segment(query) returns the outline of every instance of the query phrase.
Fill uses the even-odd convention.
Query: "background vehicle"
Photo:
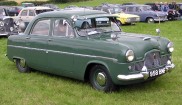
[[[19,12],[24,8],[21,6],[11,6],[7,8],[8,10],[9,15],[12,16],[18,16]]]
[[[6,8],[7,7],[0,7],[0,36],[7,36],[15,34],[17,34],[17,32],[15,28],[15,24],[13,18],[9,16],[8,11]]]
[[[132,14],[134,14],[140,16],[140,21],[144,22],[151,23],[162,21],[164,22],[169,19],[167,19],[167,14],[165,12],[155,11],[151,10],[151,7],[147,5],[123,5],[125,6],[121,6],[121,7],[125,13]]]
[[[117,5],[107,4],[103,4],[105,5],[98,6],[93,9],[98,10],[106,12],[110,14],[114,14],[114,15],[118,16],[117,21],[118,25],[129,24],[135,24],[135,23],[140,21],[140,17],[138,15],[128,14],[124,13],[121,8]]]
[[[53,11],[54,10],[48,7],[45,7],[37,6],[35,7],[27,7],[22,9],[19,14],[15,19],[16,24],[19,26],[22,22],[25,23],[26,27],[30,21],[37,15],[42,13],[45,12]],[[21,31],[20,28],[19,31]]]
[[[173,9],[171,9],[169,8],[166,13],[167,13],[167,19],[170,20],[178,20],[180,16],[179,12]],[[154,3],[145,3],[145,5],[150,5],[152,10],[154,9],[152,8],[155,4],[156,3]],[[161,9],[160,9],[163,4],[159,4],[159,8],[160,6],[159,11],[161,11]],[[154,10],[154,11],[155,11],[156,10]]]
[[[22,3],[21,6],[24,7],[33,7],[36,6],[32,3]]]

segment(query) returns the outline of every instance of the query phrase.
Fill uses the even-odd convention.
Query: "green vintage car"
[[[118,85],[125,85],[143,82],[145,81],[152,80],[166,73],[176,66],[172,62],[171,56],[174,49],[173,47],[173,43],[167,39],[159,36],[144,35],[140,34],[128,33],[122,32],[120,28],[116,23],[116,16],[99,11],[93,10],[76,10],[70,11],[64,10],[62,11],[55,11],[51,12],[43,13],[35,17],[33,21],[30,22],[23,34],[19,35],[10,36],[8,39],[7,52],[7,57],[12,61],[16,62],[16,65],[19,71],[25,73],[30,72],[32,68],[41,71],[63,76],[85,81],[90,81],[91,84],[95,89],[107,92],[115,90]]]

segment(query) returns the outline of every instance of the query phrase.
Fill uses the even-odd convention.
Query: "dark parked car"
[[[19,13],[23,8],[22,6],[12,6],[7,8],[8,10],[9,15],[12,16],[17,16]]]
[[[182,17],[182,3],[177,3],[177,4],[179,7],[179,12]]]
[[[101,11],[91,10],[80,10],[76,11],[64,10],[62,11],[56,11],[44,13],[37,15],[29,24],[25,32],[21,35],[16,35],[8,37],[7,48],[7,56],[11,61],[15,61],[17,67],[20,72],[26,73],[31,71],[31,68],[45,72],[72,78],[85,81],[90,81],[90,82],[94,89],[105,91],[111,91],[115,89],[116,85],[125,85],[137,83],[155,79],[171,70],[175,66],[172,62],[173,43],[166,38],[157,36],[128,33],[122,32],[119,26],[115,22],[117,17]]]
[[[7,36],[15,34],[17,34],[17,29],[16,31],[15,24],[13,18],[9,16],[7,9],[3,7],[0,7],[0,36]]]
[[[166,11],[168,20],[178,20],[180,16],[180,15],[179,11],[177,11],[173,9],[170,9],[170,8]],[[155,3],[145,3],[145,5],[150,5],[151,7],[151,9],[155,11],[153,7],[155,6]],[[158,11],[162,11],[161,8],[161,6],[165,5],[163,4],[159,4],[159,8]]]
[[[135,5],[137,3],[131,2],[126,2],[121,5]]]
[[[134,14],[140,16],[140,21],[149,23],[160,22],[160,21],[164,22],[168,20],[167,17],[167,13],[159,11],[153,11],[150,6],[146,5],[125,5],[121,6],[121,7],[125,13],[132,14]]]

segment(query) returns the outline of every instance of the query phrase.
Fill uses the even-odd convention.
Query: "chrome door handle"
[[[26,39],[30,39],[30,37],[26,37]]]
[[[48,41],[52,41],[52,39],[48,39]]]

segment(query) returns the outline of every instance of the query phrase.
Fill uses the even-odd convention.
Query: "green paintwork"
[[[145,35],[130,33],[119,32],[117,40],[113,40],[110,36],[111,36],[112,32],[108,33],[103,33],[104,35],[99,34],[97,35],[92,35],[88,37],[80,37],[75,31],[75,37],[56,37],[51,35],[45,36],[29,35],[32,27],[37,20],[44,18],[48,18],[52,19],[57,18],[64,18],[68,20],[73,28],[74,28],[73,20],[70,18],[74,15],[81,17],[85,16],[91,18],[95,17],[108,16],[113,16],[100,11],[96,11],[87,10],[83,11],[68,11],[50,12],[41,14],[34,18],[33,22],[30,22],[27,28],[24,33],[25,34],[11,36],[8,38],[8,42],[7,55],[9,59],[13,61],[13,59],[17,58],[24,59],[29,67],[42,71],[59,75],[73,78],[81,80],[84,80],[86,69],[88,65],[93,64],[100,64],[105,66],[110,74],[112,81],[116,84],[122,85],[145,81],[144,80],[130,81],[120,81],[117,79],[117,75],[122,74],[126,75],[138,73],[138,71],[132,71],[128,70],[128,66],[136,62],[144,60],[145,54],[151,51],[159,50],[161,53],[161,55],[172,55],[167,50],[167,45],[170,41],[168,39],[156,36]],[[135,55],[135,59],[131,62],[127,62],[125,55],[126,51],[130,49],[133,50]],[[152,38],[148,40],[142,40],[147,37]],[[49,34],[53,29],[51,28]]]

